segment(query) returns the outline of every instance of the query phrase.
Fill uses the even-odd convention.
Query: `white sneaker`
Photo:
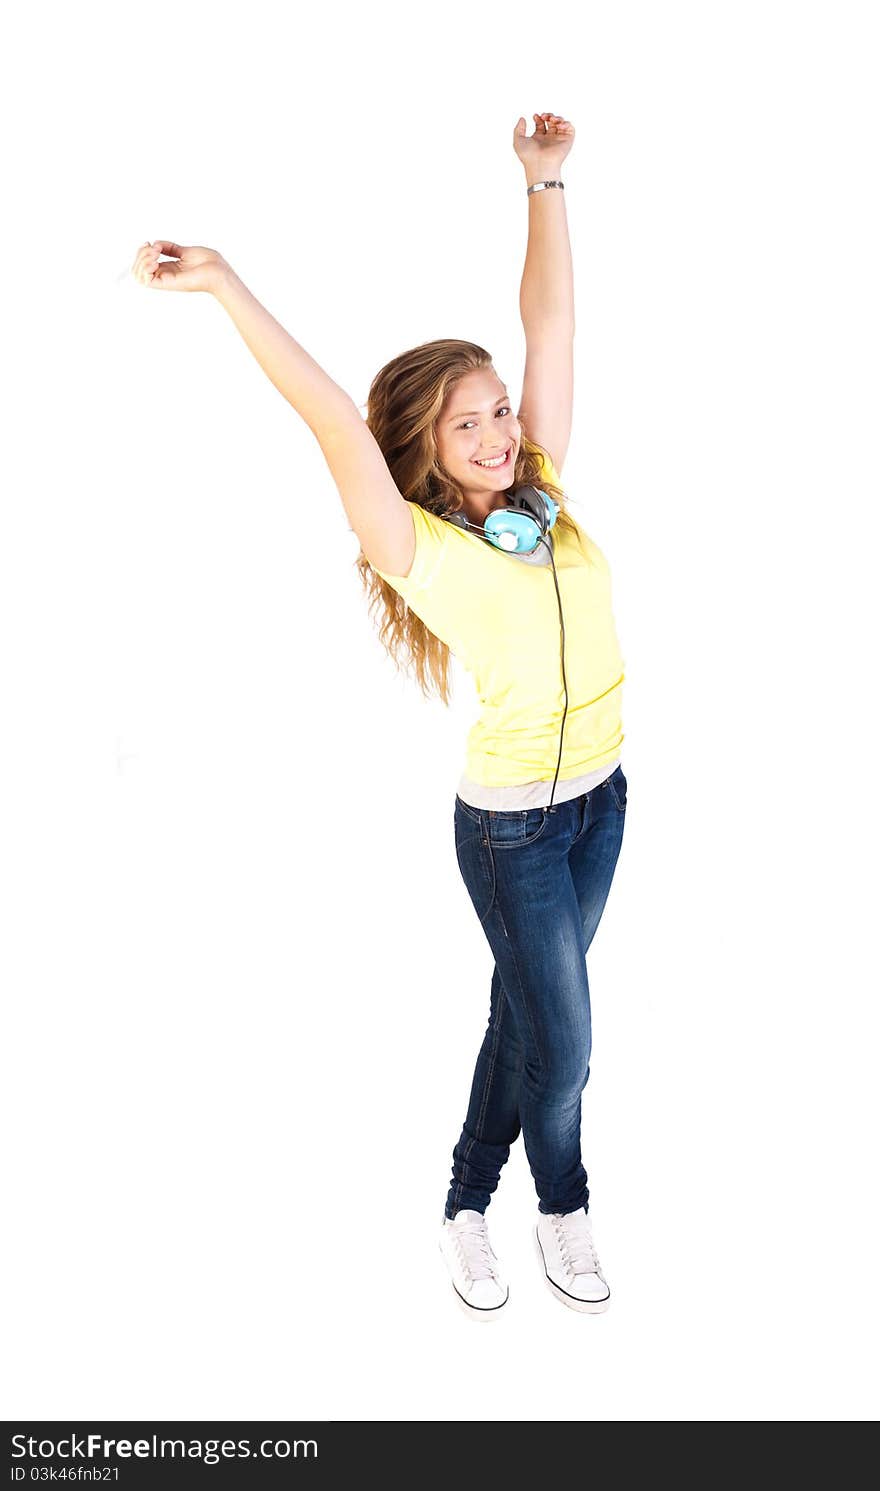
[[[567,1214],[539,1214],[536,1229],[536,1241],[549,1287],[560,1300],[572,1309],[594,1313],[607,1309],[610,1297],[610,1288],[602,1275],[592,1236],[592,1220],[588,1212],[581,1209]]]
[[[501,1274],[497,1258],[490,1244],[485,1216],[476,1210],[466,1208],[458,1211],[452,1220],[444,1216],[440,1247],[450,1273],[456,1297],[470,1317],[483,1319],[493,1319],[508,1299],[508,1287]]]

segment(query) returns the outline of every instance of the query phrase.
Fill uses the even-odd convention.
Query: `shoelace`
[[[592,1239],[586,1213],[580,1211],[560,1215],[554,1214],[553,1219],[555,1229],[559,1240],[563,1263],[572,1275],[583,1273],[599,1272],[599,1261]]]
[[[488,1235],[486,1222],[484,1218],[481,1222],[469,1221],[461,1224],[454,1229],[456,1242],[465,1270],[471,1280],[476,1280],[494,1277],[495,1270]]]

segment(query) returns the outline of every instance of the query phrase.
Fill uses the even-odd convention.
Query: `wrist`
[[[537,182],[541,181],[562,179],[563,161],[545,161],[535,164],[526,165],[525,172],[527,187],[531,186]],[[541,195],[537,193],[532,195]]]
[[[241,283],[238,277],[226,260],[221,257],[211,268],[209,289],[219,301],[236,285]]]

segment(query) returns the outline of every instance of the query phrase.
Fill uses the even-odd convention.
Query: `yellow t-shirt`
[[[610,571],[603,553],[577,523],[577,539],[562,533],[558,523],[550,530],[559,591],[558,600],[551,564],[530,564],[410,502],[417,544],[410,575],[403,577],[376,570],[473,676],[482,711],[468,734],[465,771],[470,780],[490,787],[553,779],[556,772],[565,704],[559,600],[564,618],[564,664],[568,695],[558,780],[566,780],[595,770],[619,757],[623,740],[621,702],[624,667],[612,612]],[[565,491],[552,463],[545,457],[544,471],[548,479]]]

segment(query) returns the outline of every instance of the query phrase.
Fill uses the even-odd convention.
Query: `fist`
[[[182,246],[166,240],[157,240],[139,247],[132,268],[132,273],[139,283],[150,288],[213,292],[226,265],[222,255],[210,248],[199,246]],[[163,262],[161,255],[168,256]]]
[[[515,128],[513,141],[515,152],[524,165],[540,161],[542,169],[546,166],[559,166],[568,154],[574,141],[575,130],[570,121],[551,113],[532,115],[535,126],[534,133],[528,136],[525,118],[520,117]]]

